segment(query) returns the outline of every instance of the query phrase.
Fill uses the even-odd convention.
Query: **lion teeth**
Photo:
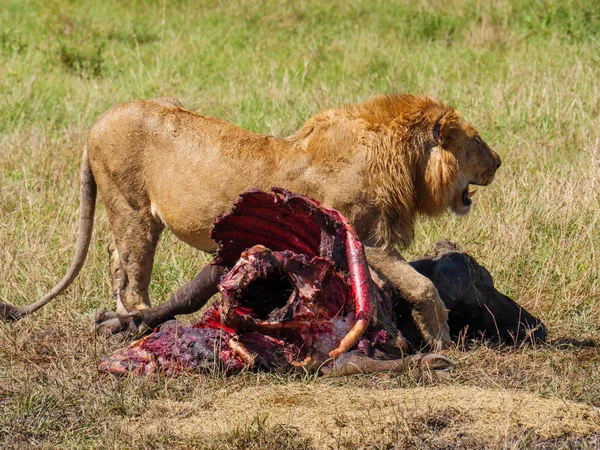
[[[477,191],[476,189],[472,190],[473,191],[469,190],[468,193],[469,194],[467,194],[470,199]]]

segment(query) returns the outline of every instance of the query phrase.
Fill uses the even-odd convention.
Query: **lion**
[[[413,306],[413,316],[426,340],[438,350],[450,344],[447,310],[432,282],[411,267],[397,250],[412,240],[415,219],[418,214],[434,216],[448,208],[458,215],[468,214],[472,206],[470,185],[490,185],[501,162],[500,157],[480,138],[477,130],[454,109],[428,96],[400,95],[382,95],[360,104],[343,106],[319,112],[291,136],[283,138],[257,134],[221,120],[187,110],[178,100],[171,98],[132,101],[116,106],[100,116],[90,129],[81,164],[81,201],[80,224],[73,261],[65,277],[38,301],[26,306],[0,305],[0,316],[15,320],[42,307],[66,289],[81,269],[90,243],[97,190],[103,200],[114,239],[110,245],[111,295],[115,300],[118,315],[149,308],[151,304],[148,291],[155,252],[161,232],[168,227],[177,238],[200,250],[212,253],[217,247],[209,237],[210,227],[217,217],[227,212],[241,192],[254,188],[265,190],[275,186],[306,195],[344,214],[352,223],[365,246],[369,263],[384,274]]]

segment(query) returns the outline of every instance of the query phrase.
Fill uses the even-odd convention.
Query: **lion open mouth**
[[[463,192],[462,197],[463,204],[468,208],[472,205],[472,197],[475,193],[476,191],[475,189],[471,190],[469,183]]]

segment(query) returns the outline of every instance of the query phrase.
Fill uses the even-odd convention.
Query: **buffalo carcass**
[[[148,374],[157,371],[169,373],[218,365],[223,368],[237,370],[247,367],[283,370],[302,368],[345,374],[377,371],[402,370],[411,365],[426,367],[441,373],[452,368],[452,362],[440,355],[419,353],[408,356],[420,345],[418,333],[410,318],[410,310],[395,289],[368,267],[362,246],[349,222],[336,211],[325,208],[311,199],[274,188],[270,193],[252,191],[242,194],[231,213],[216,220],[211,237],[220,244],[215,259],[192,282],[182,288],[164,305],[137,313],[127,318],[110,319],[100,325],[101,330],[110,332],[127,328],[131,331],[157,326],[177,314],[199,309],[214,292],[217,283],[223,300],[208,308],[200,321],[191,326],[169,321],[152,334],[103,360],[100,366],[101,370],[116,373]],[[436,256],[428,258],[432,264],[416,263],[419,271],[426,266],[435,284],[437,272],[433,268],[449,261]],[[407,341],[396,325],[396,321],[408,331],[412,341]],[[455,307],[473,303],[467,299],[455,299]],[[534,328],[539,322],[527,321],[527,327]],[[474,294],[465,288],[468,297]]]

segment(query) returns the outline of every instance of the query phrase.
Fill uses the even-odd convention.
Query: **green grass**
[[[20,305],[36,299],[64,274],[72,255],[78,215],[78,165],[87,130],[102,112],[120,102],[143,97],[176,96],[188,107],[264,134],[287,135],[318,110],[388,92],[428,93],[459,109],[504,160],[495,182],[477,194],[474,210],[466,219],[448,215],[419,221],[415,242],[405,253],[410,258],[429,250],[437,239],[447,236],[489,268],[499,287],[545,321],[555,342],[546,348],[493,350],[483,347],[452,354],[463,362],[453,384],[526,390],[543,396],[600,405],[599,348],[559,345],[557,339],[600,341],[600,25],[600,10],[595,0],[405,1],[235,1],[27,1],[0,0],[0,280],[0,298]],[[92,340],[90,311],[99,306],[110,309],[106,247],[111,237],[100,201],[91,249],[84,269],[69,291],[29,320],[0,328],[0,444],[50,447],[149,447],[153,441],[123,432],[114,424],[148,406],[151,399],[186,399],[201,392],[187,381],[105,380],[94,373],[98,359],[119,344]],[[207,263],[207,258],[167,234],[160,244],[151,287],[154,300],[160,302]],[[274,425],[253,423],[208,440],[181,441],[179,447],[243,448],[249,440],[264,439],[264,447],[308,448],[303,432],[290,427],[282,435]],[[256,383],[255,379],[222,380],[216,374],[200,382],[210,392],[239,383]],[[400,429],[434,448],[437,444],[421,425],[403,424]],[[539,439],[530,434],[514,436],[502,444],[507,448],[534,446]],[[374,389],[384,388],[377,379],[368,378]],[[396,386],[411,382],[401,377],[392,379]],[[597,436],[581,447],[598,445]],[[341,448],[354,448],[352,443],[337,442]],[[418,446],[405,438],[405,447]],[[303,380],[283,379],[292,385]]]

